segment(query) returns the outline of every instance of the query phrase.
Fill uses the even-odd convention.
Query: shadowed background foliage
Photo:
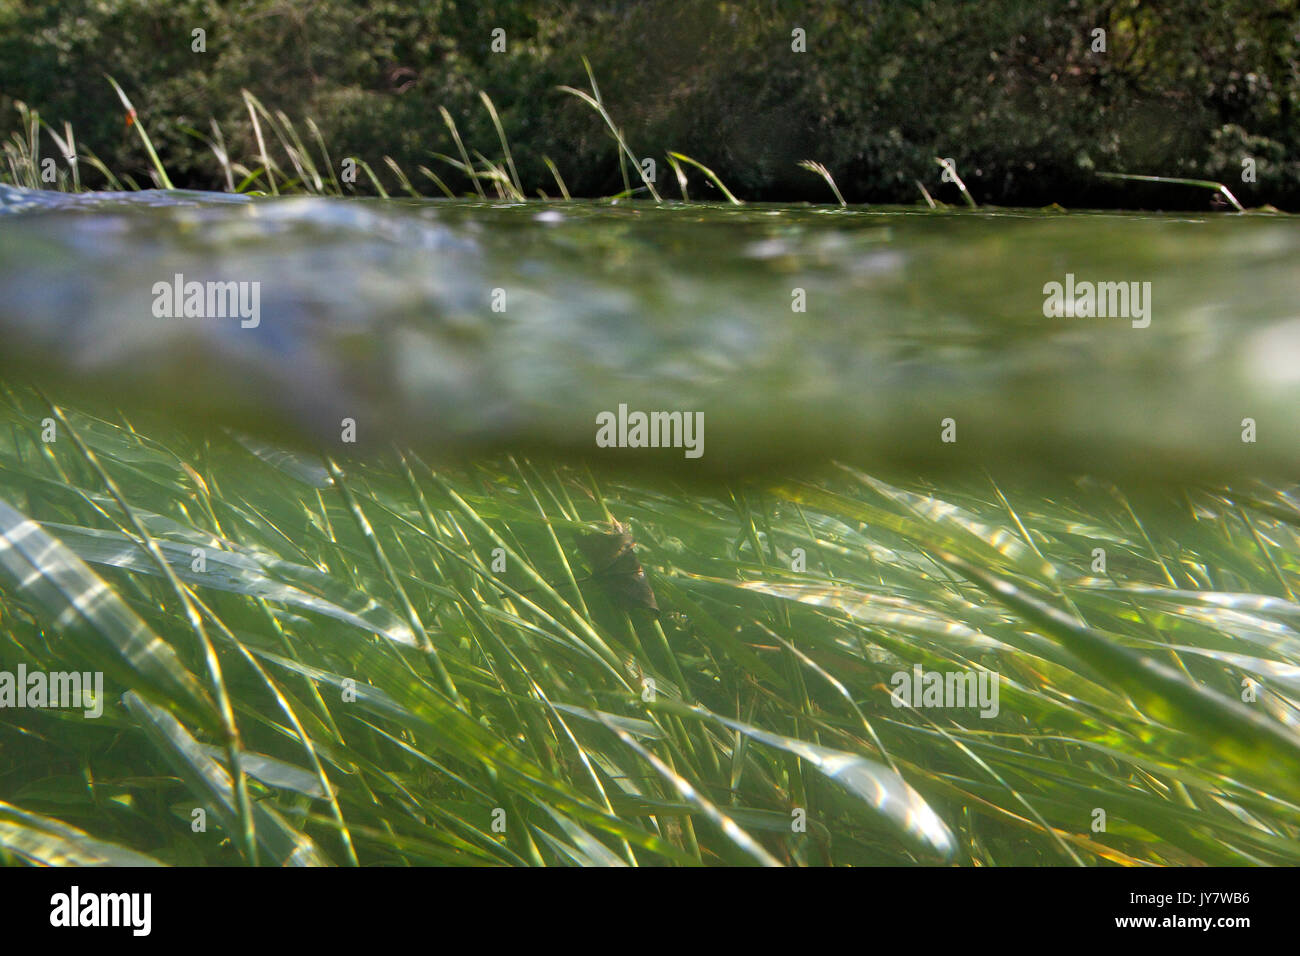
[[[1217,179],[1228,183],[1246,205],[1297,206],[1300,197],[1294,116],[1300,85],[1295,63],[1300,21],[1296,3],[1228,0],[989,2],[633,2],[629,3],[377,2],[74,0],[58,4],[0,0],[0,121],[16,130],[22,101],[59,129],[66,121],[111,170],[148,182],[149,164],[104,73],[119,79],[147,125],[176,186],[221,187],[221,169],[206,141],[216,120],[234,157],[257,152],[242,89],[296,121],[315,120],[333,155],[363,157],[393,186],[383,155],[410,169],[454,148],[437,108],[450,110],[471,149],[492,153],[498,140],[477,93],[485,89],[499,108],[527,192],[554,186],[542,157],[554,158],[574,195],[610,195],[621,182],[615,144],[595,115],[557,85],[586,86],[581,56],[588,56],[607,105],[638,156],[656,157],[661,188],[668,189],[664,151],[675,149],[702,160],[745,199],[825,200],[824,184],[795,165],[805,158],[826,163],[850,202],[913,202],[918,178],[956,202],[955,187],[939,184],[934,156],[951,157],[980,201],[1012,205],[1201,207],[1204,191],[1103,182],[1093,173],[1104,170]],[[1256,159],[1257,183],[1242,183],[1242,159]],[[806,30],[807,53],[791,52],[793,29]],[[206,53],[190,50],[195,28],[206,30]],[[496,28],[505,30],[506,53],[490,51]],[[1106,53],[1092,51],[1095,28],[1106,30]],[[102,188],[98,173],[87,169],[86,186]]]

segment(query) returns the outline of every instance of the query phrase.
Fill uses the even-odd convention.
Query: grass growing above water
[[[0,669],[107,671],[105,715],[90,721],[77,710],[8,710],[0,729],[0,850],[9,860],[204,863],[565,864],[1295,864],[1300,857],[1300,747],[1296,741],[1300,499],[1282,488],[1200,489],[1132,497],[1097,481],[1031,490],[974,475],[939,489],[835,468],[819,479],[685,491],[513,458],[434,472],[411,454],[367,462],[316,460],[236,438],[153,434],[8,392],[0,418]],[[926,670],[990,669],[1000,675],[1000,713],[892,706],[890,676],[920,663]],[[607,529],[612,518],[628,526],[662,614],[635,606],[585,558],[578,536]],[[191,831],[194,809],[207,808],[208,832]],[[56,421],[58,441],[40,441],[43,418]],[[793,811],[806,810],[807,832],[792,832]],[[1258,701],[1240,702],[1245,680],[1256,682]],[[1107,572],[1094,572],[1095,548],[1105,549]],[[1096,808],[1106,811],[1106,831],[1092,831]]]
[[[342,173],[338,175],[318,126],[311,117],[305,121],[319,157],[319,163],[285,111],[270,111],[246,88],[241,92],[257,151],[254,166],[232,161],[221,127],[212,119],[210,135],[189,127],[186,134],[206,144],[216,160],[227,191],[260,195],[357,195],[358,170],[381,199],[391,195],[369,162],[358,156],[340,157]],[[90,149],[79,145],[70,125],[64,122],[62,134],[24,103],[18,100],[19,128],[0,144],[5,164],[0,167],[0,181],[35,189],[81,190],[81,160],[96,168],[111,189],[142,188],[131,176],[117,177]],[[519,203],[529,198],[515,166],[508,137],[491,96],[481,89],[478,94],[501,146],[501,158],[495,161],[476,150],[472,161],[452,115],[441,105],[438,110],[460,158],[432,150],[428,156],[458,171],[480,200],[487,198],[486,183],[498,199]],[[582,58],[592,92],[564,85],[557,88],[585,103],[606,126],[616,146],[624,190],[613,199],[623,199],[646,193],[657,203],[664,200],[644,166],[649,158],[640,158],[631,150],[624,132],[607,111],[589,61]],[[141,143],[156,185],[167,190],[174,186],[131,99],[113,77],[105,76],[124,108],[124,121],[128,131],[133,127]],[[1224,184],[1207,180],[1102,171],[1099,178],[1188,186],[1211,191],[1238,212],[1279,212],[1271,205],[1247,211]],[[664,157],[672,170],[683,201],[690,202],[686,165],[697,169],[712,188],[733,205],[744,204],[710,167],[677,151],[667,150]],[[979,206],[950,160],[936,157],[944,182],[954,183],[967,208]],[[826,165],[805,159],[796,165],[824,178],[841,207],[848,205]],[[391,171],[401,192],[424,199],[396,160],[385,154],[382,163]],[[457,193],[429,166],[416,167],[448,199]],[[561,173],[550,156],[541,157],[565,201],[571,196]],[[42,164],[41,133],[48,135],[64,163],[60,167],[48,156]],[[921,181],[915,182],[930,210],[941,206]],[[633,188],[626,168],[630,163],[643,185]],[[277,159],[267,142],[278,143],[285,159]],[[544,189],[536,189],[538,198],[550,199]],[[1055,202],[1049,209],[1062,210]]]
[[[222,129],[212,120],[211,136],[190,127],[188,134],[205,143],[218,164],[227,191],[275,196],[300,194],[334,196],[359,195],[356,183],[367,182],[381,199],[390,195],[370,163],[358,156],[341,156],[338,176],[318,127],[310,118],[306,121],[319,161],[284,110],[270,111],[251,91],[241,91],[257,151],[252,166],[232,160]],[[111,189],[144,188],[128,175],[119,179],[91,150],[79,146],[70,126],[64,123],[63,135],[23,102],[16,102],[20,128],[0,144],[6,168],[0,166],[0,181],[35,189],[80,190],[82,159],[100,172]],[[508,138],[492,99],[482,90],[479,97],[497,135],[502,159],[494,160],[476,150],[472,161],[452,116],[444,106],[438,109],[460,158],[430,150],[430,157],[458,171],[480,199],[487,197],[486,184],[498,199],[517,202],[527,199],[515,165]],[[584,101],[606,125],[619,149],[618,156],[626,189],[617,198],[626,198],[644,190],[658,203],[662,198],[605,107],[591,67],[585,62],[592,93],[566,86],[558,88]],[[147,157],[152,177],[159,188],[172,189],[172,181],[128,95],[112,77],[105,77],[123,106],[125,127],[135,129]],[[687,199],[687,181],[680,162],[696,167],[733,205],[741,203],[709,168],[691,158],[669,150],[666,159],[674,171],[683,199]],[[403,193],[422,198],[407,174],[391,156],[383,155],[383,164],[392,172]],[[441,176],[422,164],[417,169],[449,199],[456,195]],[[542,157],[564,200],[571,197],[559,170],[549,157]],[[42,154],[42,133],[56,144],[62,166]],[[626,168],[629,161],[644,185],[631,188]],[[550,198],[544,190],[536,190],[539,198]],[[278,143],[279,152],[267,147]]]

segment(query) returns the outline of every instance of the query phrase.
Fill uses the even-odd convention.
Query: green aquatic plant
[[[845,466],[796,481],[758,480],[693,489],[515,456],[434,469],[410,452],[334,463],[243,436],[145,431],[128,420],[49,408],[37,394],[8,390],[0,417],[0,670],[104,670],[107,702],[99,721],[59,708],[10,708],[0,724],[0,851],[13,860],[130,859],[177,863],[626,864],[1293,864],[1300,861],[1295,672],[1300,666],[1300,498],[1283,486],[1189,487],[1167,498],[1091,480],[1032,485],[972,474],[935,486],[914,479],[886,482]],[[897,703],[896,675],[914,670],[996,675],[999,712]],[[41,440],[45,418],[56,421],[55,441]]]

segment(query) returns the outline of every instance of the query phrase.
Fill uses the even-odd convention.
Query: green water
[[[738,475],[765,468],[785,471],[832,457],[879,469],[1008,464],[1017,469],[1108,472],[1182,478],[1291,475],[1300,457],[1300,269],[1300,226],[1285,216],[1151,215],[619,203],[508,204],[453,201],[244,200],[200,193],[68,197],[6,188],[0,225],[0,371],[11,380],[200,426],[228,423],[270,438],[345,452],[341,420],[354,419],[359,451],[396,441],[445,460],[491,450],[539,451],[684,474]],[[596,416],[619,407],[704,414],[703,456],[689,460],[680,449],[597,448]],[[261,315],[255,328],[231,318],[158,318],[153,287],[179,274],[187,281],[259,282]],[[1044,285],[1082,281],[1150,283],[1146,328],[1127,317],[1045,317]],[[1242,441],[1246,418],[1256,422],[1256,442]]]
[[[91,861],[361,863],[700,862],[1210,865],[1295,864],[1300,823],[1300,515],[1300,360],[1300,235],[1292,218],[607,203],[267,200],[190,193],[69,196],[0,189],[0,668],[104,669],[104,722],[7,710],[0,776],[0,851],[43,864]],[[692,449],[600,447],[597,418],[621,408],[702,418]],[[891,701],[891,682],[921,669],[996,676],[1001,709]],[[1137,282],[1128,315],[1046,315],[1047,285]],[[184,317],[187,282],[249,283],[248,314]],[[216,690],[231,697],[254,801],[240,810],[231,781]],[[193,835],[193,806],[212,806],[228,840]],[[489,829],[502,792],[520,808],[503,836]],[[791,829],[791,809],[808,808],[809,836]],[[196,628],[184,595],[201,599],[206,632]],[[213,640],[223,676],[212,676],[205,640]],[[292,736],[276,714],[303,714]]]

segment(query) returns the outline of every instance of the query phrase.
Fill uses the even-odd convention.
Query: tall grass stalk
[[[977,204],[952,162],[947,159],[936,157],[935,161],[953,181],[958,187],[963,199],[970,208],[977,208]]]
[[[588,60],[584,56],[583,61],[592,89],[591,93],[568,86],[559,86],[561,90],[579,98],[594,110],[605,122],[619,148],[621,157],[625,157],[637,171],[647,189],[657,202],[663,201],[654,184],[648,177],[637,158],[630,149],[621,131],[614,122],[607,111],[601,98],[600,92]]]
[[[683,154],[673,151],[668,154],[672,159],[695,167],[704,173],[706,177],[726,198],[732,205],[744,205],[744,202],[735,196],[712,170],[701,163]]]
[[[108,81],[116,92],[126,111],[128,123],[134,126],[138,134],[156,173],[160,187],[167,189],[174,188],[145,128],[129,98],[114,78],[106,75]]]
[[[809,160],[805,160],[796,164],[801,168],[808,170],[820,176],[830,187],[841,207],[846,207],[847,204],[828,169],[823,164]]]
[[[1222,183],[1207,180],[1108,172],[1097,172],[1098,177],[1117,180],[1161,183],[1190,186],[1214,191],[1222,196],[1239,213],[1245,213],[1245,209],[1229,189]]]

